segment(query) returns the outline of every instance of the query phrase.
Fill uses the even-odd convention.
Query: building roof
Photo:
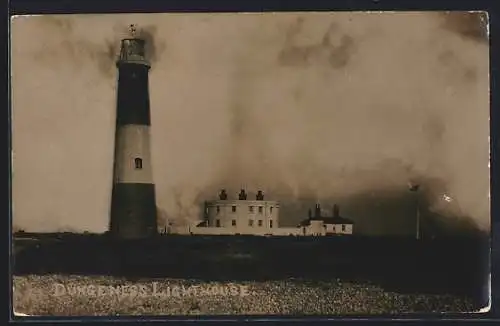
[[[207,226],[207,222],[205,219],[204,221],[200,221],[197,225],[196,223],[196,227],[205,227]]]
[[[303,226],[308,226],[312,220],[321,221],[325,224],[354,224],[354,222],[350,219],[338,216],[339,217],[329,217],[309,218],[304,220],[298,225]]]
[[[233,205],[240,206],[244,205],[253,206],[260,206],[271,205],[271,206],[279,208],[280,207],[280,203],[279,201],[271,200],[248,200],[230,199],[222,200],[219,199],[215,200],[207,200],[205,204],[209,207],[218,206],[229,206]]]
[[[355,223],[351,220],[350,219],[339,216],[337,217],[325,217],[319,218],[326,224],[353,224]]]
[[[298,226],[307,226],[311,224],[311,221],[321,221],[325,224],[355,224],[352,220],[339,216],[339,207],[337,204],[333,205],[333,216],[329,217],[324,217],[320,214],[322,213],[320,204],[318,202],[315,207],[315,211],[313,215],[311,210],[309,210],[309,215],[308,219],[303,220]]]

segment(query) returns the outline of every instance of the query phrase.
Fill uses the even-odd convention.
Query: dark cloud
[[[442,23],[442,27],[457,34],[464,38],[480,42],[488,42],[488,16],[486,12],[449,12],[441,14]]]
[[[40,19],[43,19],[43,24],[45,24],[66,33],[74,31],[73,30],[73,25],[72,21],[68,18],[67,17],[55,16],[44,16]]]
[[[304,19],[300,17],[289,26],[286,33],[285,44],[279,54],[278,61],[285,66],[308,66],[312,64],[322,65],[327,64],[334,68],[341,68],[347,65],[351,56],[356,50],[354,38],[346,34],[340,34],[336,23],[331,23],[318,44],[306,45],[295,45],[295,39],[302,31],[304,23]],[[334,44],[336,41],[338,45]]]
[[[108,78],[114,76],[114,62],[119,49],[119,44],[114,40],[107,39],[103,40],[96,38],[96,41],[86,35],[77,34],[71,17],[66,16],[62,17],[42,16],[38,21],[39,29],[45,33],[52,33],[58,36],[53,38],[56,41],[43,45],[36,51],[32,53],[34,60],[46,65],[50,65],[56,67],[62,62],[69,65],[76,70],[84,69],[84,67],[93,62],[97,63],[96,67],[98,68],[102,75]]]
[[[117,48],[116,43],[110,40],[106,40],[102,47],[99,51],[94,51],[90,53],[91,58],[96,61],[99,69],[105,76],[113,76],[115,72],[114,63],[117,57]]]
[[[33,54],[34,58],[44,64],[56,65],[60,62],[70,63],[76,69],[83,69],[83,67],[94,62],[102,75],[108,78],[112,78],[115,74],[115,62],[120,49],[120,39],[125,36],[129,30],[129,26],[125,25],[116,25],[112,28],[116,33],[113,38],[90,38],[82,32],[78,33],[75,29],[72,18],[67,16],[61,17],[44,16],[38,21],[41,30],[47,29],[45,33],[54,33],[59,35],[57,43],[45,45]],[[146,42],[146,55],[148,60],[154,65],[166,47],[165,41],[160,40],[156,37],[157,31],[157,26],[144,25],[139,27],[137,31],[137,37],[144,39]]]
[[[106,227],[112,171],[112,142],[116,101],[115,62],[121,39],[127,37],[128,23],[138,22],[139,35],[147,39],[147,54],[154,63],[150,81],[153,161],[158,207],[181,224],[199,217],[201,203],[216,196],[222,186],[235,195],[244,184],[249,191],[264,190],[266,198],[280,200],[284,208],[282,219],[288,225],[307,214],[308,201],[320,200],[327,206],[339,202],[342,211],[369,232],[371,213],[377,211],[377,221],[391,221],[373,226],[373,232],[393,231],[406,225],[406,231],[412,231],[412,201],[407,197],[398,204],[398,196],[407,196],[407,181],[414,180],[432,191],[428,203],[440,202],[443,191],[460,203],[461,214],[447,206],[436,205],[435,211],[472,219],[486,228],[488,223],[488,98],[487,44],[470,42],[468,38],[451,37],[449,30],[442,28],[442,16],[429,13],[327,13],[298,18],[298,14],[210,15],[210,19],[195,15],[149,16],[130,20],[122,15],[90,18],[68,18],[71,22],[29,23],[31,18],[17,24],[13,43],[18,55],[14,57],[15,144],[17,148],[16,182],[18,225],[44,229],[67,221],[82,229]],[[47,81],[42,88],[30,74]],[[438,176],[441,182],[427,181]],[[42,51],[42,59],[33,60]]]
[[[473,83],[476,82],[478,78],[478,74],[477,69],[476,69],[473,67],[468,67],[464,70],[463,77],[466,81]]]
[[[349,61],[350,57],[353,53],[355,49],[355,43],[352,37],[347,35],[343,35],[341,39],[340,44],[337,48],[333,48],[330,52],[330,56],[329,61],[330,65],[334,68],[340,68],[346,66]]]
[[[416,216],[418,207],[421,220],[421,235],[426,237],[437,236],[445,234],[466,234],[479,230],[470,217],[463,214],[455,202],[445,202],[441,194],[447,192],[445,180],[437,178],[428,178],[424,176],[414,176],[413,181],[421,186],[418,193],[412,192],[408,188],[388,189],[383,185],[380,189],[375,186],[372,190],[359,192],[349,196],[340,195],[319,200],[322,208],[322,213],[326,216],[331,215],[333,204],[340,205],[340,215],[344,217],[354,219],[356,232],[373,235],[416,235]],[[318,199],[305,196],[291,202],[287,202],[281,209],[282,222],[289,226],[294,226],[307,217],[308,210],[314,207]],[[441,203],[448,206],[446,213],[434,207],[436,198],[441,195]],[[396,166],[398,162],[391,162]]]
[[[443,51],[438,54],[438,61],[443,64],[447,65],[451,64],[455,61],[457,60],[456,55],[452,50],[448,49]]]
[[[146,51],[148,58],[152,64],[156,63],[158,59],[159,59],[166,48],[166,42],[157,37],[157,26],[148,26],[140,27],[139,31],[138,36],[146,41],[146,47],[145,51]]]
[[[443,51],[439,53],[437,58],[439,63],[443,64],[447,68],[450,75],[457,76],[454,78],[459,78],[467,83],[473,83],[477,82],[478,75],[477,66],[477,62],[471,62],[467,60],[463,60],[460,55],[453,51],[448,49]]]

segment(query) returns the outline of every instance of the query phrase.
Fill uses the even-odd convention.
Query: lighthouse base
[[[113,185],[110,227],[110,235],[117,238],[126,239],[136,239],[154,237],[158,232],[157,228],[155,188],[154,184],[128,183],[117,183]]]

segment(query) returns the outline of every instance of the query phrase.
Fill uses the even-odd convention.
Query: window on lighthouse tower
[[[142,169],[142,159],[140,158],[135,158],[135,169]]]

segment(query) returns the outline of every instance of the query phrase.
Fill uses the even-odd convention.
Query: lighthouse
[[[157,234],[155,186],[153,180],[151,157],[150,134],[151,121],[148,78],[150,65],[145,55],[146,41],[136,36],[135,26],[131,24],[130,31],[131,37],[122,40],[119,58],[116,63],[118,71],[116,125],[112,197],[111,203],[110,234],[114,237],[120,239],[138,239],[151,237]]]

